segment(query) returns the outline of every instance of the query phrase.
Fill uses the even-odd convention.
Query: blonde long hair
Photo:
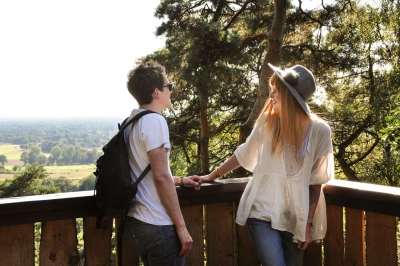
[[[266,118],[264,124],[266,134],[270,136],[272,141],[271,148],[272,156],[276,152],[282,153],[285,141],[290,144],[289,149],[292,152],[296,152],[293,147],[298,147],[297,150],[300,151],[304,137],[302,123],[305,117],[311,117],[305,113],[305,112],[289,90],[279,78],[274,73],[269,81],[271,90],[276,89],[280,95],[281,99],[280,110],[280,114],[274,112],[271,98],[268,98],[264,107],[256,122],[257,124],[266,112]]]

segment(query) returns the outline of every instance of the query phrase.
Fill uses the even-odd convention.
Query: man
[[[131,117],[145,110],[150,110],[156,112],[144,116],[138,120],[132,128],[128,127],[124,133],[130,142],[130,158],[136,158],[130,160],[131,176],[139,176],[150,162],[151,170],[138,186],[138,191],[130,207],[125,228],[128,239],[140,256],[145,266],[162,265],[184,265],[184,255],[191,250],[193,241],[186,227],[179,205],[175,185],[181,185],[199,190],[203,180],[196,176],[184,178],[172,176],[169,164],[169,153],[170,149],[169,130],[165,118],[158,114],[171,105],[171,97],[172,84],[168,80],[163,66],[151,61],[141,65],[129,72],[127,86],[129,91],[139,104],[139,108],[132,111]]]

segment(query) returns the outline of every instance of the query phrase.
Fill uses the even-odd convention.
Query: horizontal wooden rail
[[[70,219],[81,217],[88,217],[97,215],[97,208],[95,196],[93,191],[85,191],[81,192],[72,192],[53,194],[11,198],[0,199],[0,226],[59,220]],[[177,192],[181,207],[215,203],[219,203],[239,201],[241,195],[249,179],[247,178],[239,178],[237,179],[221,180],[214,182],[204,184],[200,190],[196,191],[190,188],[183,188],[177,187]]]
[[[41,221],[40,265],[78,265],[83,256],[87,265],[110,265],[113,247],[111,240],[112,233],[115,227],[113,219],[104,217],[101,230],[95,229],[95,217],[97,213],[96,199],[92,191],[86,191],[14,198],[0,199],[0,266],[3,261],[9,265],[33,265],[35,249],[34,242],[34,224]],[[400,188],[338,180],[331,180],[324,188],[327,203],[328,231],[323,243],[310,245],[305,254],[304,265],[310,266],[357,265],[397,265],[397,218],[400,214]],[[186,258],[186,266],[205,265],[203,259],[207,258],[206,265],[258,266],[259,263],[246,227],[235,225],[237,204],[250,178],[239,178],[222,180],[206,184],[198,191],[188,188],[177,188],[178,197],[187,226],[195,242],[193,250]],[[124,236],[123,243],[123,265],[138,265],[138,258]],[[84,242],[84,255],[80,254],[77,245],[76,218],[83,218]]]
[[[400,217],[400,188],[394,187],[356,182],[341,180],[331,180],[324,188],[324,193],[326,196],[326,200],[328,204],[336,205],[365,211]]]
[[[84,191],[22,197],[0,199],[0,226],[74,218],[95,216],[97,212],[96,202],[93,191]],[[340,180],[331,180],[324,188],[327,203],[333,205],[348,207],[361,210],[394,216],[400,216],[400,188]],[[214,182],[204,184],[199,192],[189,188],[181,188],[177,187],[177,191],[181,207],[216,203],[231,202],[235,202],[239,201],[242,193],[250,178],[236,178],[232,179],[218,180]]]

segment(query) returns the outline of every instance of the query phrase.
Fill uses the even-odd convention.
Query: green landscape
[[[72,181],[76,182],[79,180],[92,174],[95,169],[95,164],[86,164],[84,165],[64,165],[56,166],[58,165],[45,166],[46,171],[49,175],[49,177],[55,178],[63,176]],[[23,170],[25,168],[24,164],[20,159],[23,150],[17,145],[4,144],[0,144],[0,154],[5,155],[7,158],[8,162],[4,164],[4,171],[0,175],[0,180],[8,178],[13,178],[14,174],[13,167],[16,166],[20,166],[19,171]],[[44,155],[48,156],[51,154],[46,154]]]
[[[96,161],[102,153],[101,147],[117,132],[118,119],[76,119],[72,120],[66,119],[17,119],[0,119],[0,197],[67,192],[83,190],[90,190],[94,188],[95,178],[94,174]]]

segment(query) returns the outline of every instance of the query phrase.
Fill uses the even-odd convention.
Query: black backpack
[[[130,203],[137,193],[137,187],[139,183],[147,174],[151,168],[150,163],[143,172],[133,184],[130,172],[129,158],[127,149],[129,142],[126,144],[124,138],[124,129],[126,128],[134,122],[143,116],[150,113],[156,113],[152,111],[142,111],[127,122],[128,118],[123,121],[122,125],[118,124],[119,131],[103,148],[104,155],[100,156],[96,163],[96,170],[93,174],[96,176],[95,191],[95,196],[97,200],[99,211],[96,221],[96,227],[101,229],[101,221],[104,215],[114,218],[124,218],[128,209]],[[123,230],[122,225],[119,230]]]

